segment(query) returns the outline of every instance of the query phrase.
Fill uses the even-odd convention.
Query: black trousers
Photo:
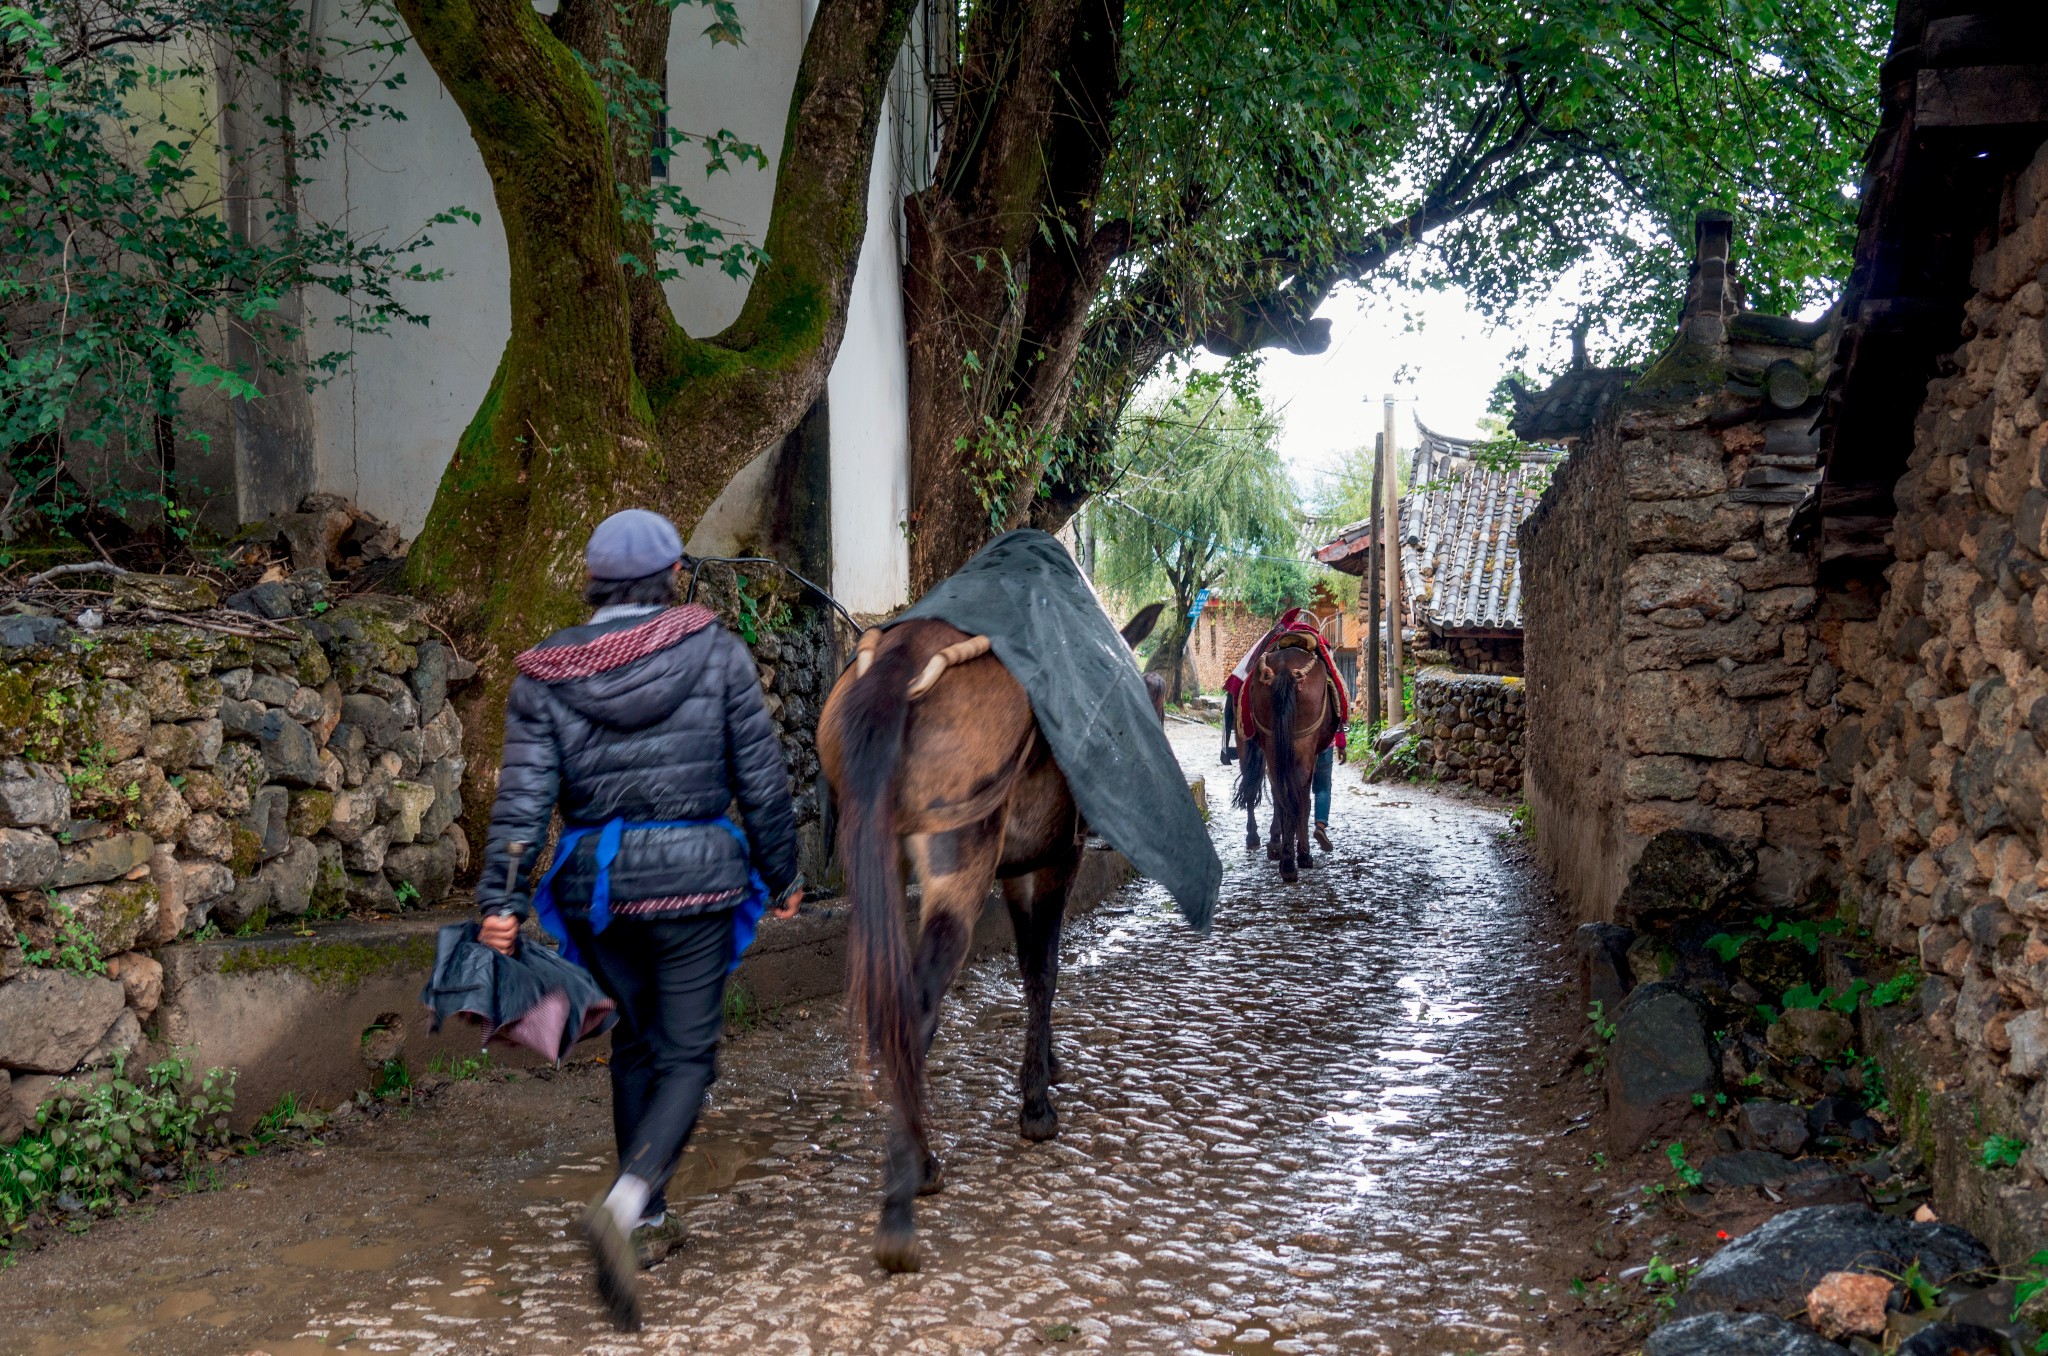
[[[729,909],[670,919],[613,918],[603,933],[594,935],[583,920],[564,920],[585,963],[601,987],[619,1004],[620,1020],[610,1033],[614,1128],[621,1171],[651,1183],[657,1195],[674,1170],[700,1113],[705,1094],[716,1077],[716,1051],[723,1024],[723,996],[732,940],[733,914]]]

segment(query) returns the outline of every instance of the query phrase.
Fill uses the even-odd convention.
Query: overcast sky
[[[1532,371],[1554,345],[1559,359],[1569,347],[1560,325],[1568,310],[1556,303],[1533,307],[1506,329],[1490,329],[1460,291],[1386,290],[1369,295],[1349,288],[1338,291],[1317,313],[1333,321],[1332,341],[1326,353],[1305,358],[1273,350],[1265,353],[1259,380],[1266,406],[1284,421],[1280,448],[1304,497],[1312,496],[1341,463],[1347,450],[1369,443],[1383,421],[1381,401],[1391,390],[1397,398],[1398,444],[1412,446],[1414,416],[1438,432],[1461,437],[1477,436],[1492,388],[1513,365],[1509,355],[1522,344],[1531,351],[1524,366]],[[1207,368],[1222,365],[1204,354],[1199,363]]]

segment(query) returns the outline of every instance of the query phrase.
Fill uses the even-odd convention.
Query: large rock
[[[1809,1137],[1806,1111],[1798,1106],[1782,1102],[1756,1100],[1744,1103],[1738,1112],[1735,1129],[1737,1140],[1744,1149],[1765,1151],[1789,1157],[1797,1155],[1805,1146]]]
[[[102,882],[122,878],[147,863],[154,845],[150,836],[139,832],[115,832],[67,845],[62,850],[59,864],[50,883],[59,888]]]
[[[146,666],[136,678],[136,688],[156,721],[165,722],[188,720],[210,716],[223,697],[221,683],[202,668],[195,673],[192,667],[161,659]]]
[[[158,912],[154,934],[143,939],[143,945],[162,945],[175,940],[182,931],[190,909],[186,867],[179,862],[172,848],[165,844],[158,844],[152,852],[149,864],[151,881],[158,889]]]
[[[341,721],[360,731],[371,749],[390,748],[405,727],[405,722],[391,703],[380,697],[359,693],[343,697]]]
[[[1828,1008],[1787,1009],[1768,1030],[1768,1044],[1772,1054],[1789,1061],[1801,1058],[1811,1058],[1825,1063],[1842,1054],[1853,1042],[1854,1028],[1847,1016]]]
[[[376,825],[345,846],[344,858],[349,870],[370,873],[382,872],[391,837],[388,826]]]
[[[60,851],[56,842],[46,834],[32,829],[0,828],[0,890],[30,890],[43,888],[51,883],[60,866]]]
[[[353,789],[335,793],[331,799],[326,830],[333,838],[344,844],[353,844],[374,826],[379,808],[379,797],[373,789]]]
[[[54,897],[59,915],[68,918],[70,926],[91,936],[101,955],[117,954],[155,937],[160,909],[158,888],[153,880],[145,878],[91,884],[58,891]]]
[[[422,821],[418,837],[422,840],[438,838],[461,816],[461,782],[466,762],[457,756],[434,761],[426,770],[426,781],[434,788],[434,802]]]
[[[215,585],[207,579],[196,577],[131,573],[115,577],[113,588],[114,598],[118,603],[166,612],[201,612],[218,606],[219,594]]]
[[[273,901],[274,879],[259,874],[236,882],[232,890],[212,901],[208,913],[209,920],[225,932],[237,932],[252,924],[266,920]]]
[[[424,783],[395,779],[386,786],[383,793],[384,804],[389,814],[388,824],[392,844],[409,844],[422,836],[422,823],[427,813],[432,809],[436,795],[435,788]]]
[[[1665,982],[1638,987],[1624,1000],[1614,1016],[1615,1036],[1607,1051],[1606,1083],[1609,1138],[1616,1151],[1629,1152],[1681,1128],[1696,1112],[1694,1096],[1711,1097],[1715,1089],[1714,1064],[1701,1011],[1680,987]]]
[[[271,891],[270,907],[274,915],[296,917],[306,913],[311,904],[319,873],[320,853],[310,840],[303,838],[294,838],[286,852],[263,865],[257,879],[266,883]]]
[[[54,1074],[69,1072],[94,1050],[126,1006],[121,984],[99,976],[33,968],[0,986],[0,1069]]]
[[[1996,1265],[1990,1253],[1971,1235],[1954,1225],[1913,1223],[1857,1205],[1829,1205],[1790,1209],[1727,1245],[1702,1267],[1676,1305],[1681,1316],[1720,1310],[1789,1314],[1802,1312],[1808,1292],[1832,1271],[1902,1272],[1917,1259],[1923,1277],[1939,1287],[1954,1276]]]
[[[280,710],[267,711],[256,736],[269,779],[294,787],[307,788],[317,786],[321,778],[320,750],[311,733],[302,725]]]
[[[1653,1332],[1643,1345],[1643,1356],[1850,1356],[1848,1350],[1784,1319],[1772,1315],[1753,1313],[1741,1314],[1709,1313],[1681,1319]]]
[[[1637,927],[1644,921],[1707,912],[1742,893],[1756,874],[1755,853],[1729,844],[1711,834],[1674,828],[1652,837],[1631,869],[1615,908],[1616,922]]]
[[[1627,952],[1634,935],[1629,929],[1602,921],[1582,924],[1575,932],[1581,1007],[1589,1012],[1597,1003],[1605,1015],[1614,1013],[1633,985],[1627,962]]]
[[[259,841],[258,860],[267,861],[282,853],[290,846],[290,835],[287,822],[289,808],[289,793],[283,786],[266,785],[259,788],[252,798],[249,809],[243,817],[241,826],[257,836]]]
[[[1974,1324],[1938,1322],[1916,1332],[1896,1349],[1895,1356],[1993,1356],[2011,1349],[2003,1336],[1997,1331]]]
[[[91,733],[109,764],[135,757],[144,748],[151,722],[150,710],[139,693],[125,682],[109,679],[101,686],[91,710]]]
[[[68,785],[54,769],[21,760],[0,760],[0,826],[23,828],[56,828],[71,818],[71,798]]]
[[[440,642],[429,640],[417,646],[417,664],[406,678],[418,704],[422,722],[430,722],[439,714],[446,700],[449,664],[447,647]]]
[[[429,906],[441,904],[452,890],[457,868],[455,850],[444,838],[430,842],[414,843],[394,847],[387,853],[383,867],[384,876],[396,887],[400,882],[410,883],[418,893],[417,905]]]

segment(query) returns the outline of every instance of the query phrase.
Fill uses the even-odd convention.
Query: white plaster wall
[[[488,177],[459,110],[419,52],[409,45],[391,67],[404,83],[378,93],[407,117],[371,121],[336,138],[335,149],[312,167],[304,204],[311,215],[395,242],[409,238],[434,214],[458,205],[483,214],[483,221],[434,228],[435,247],[415,256],[424,268],[445,270],[441,280],[396,288],[400,301],[429,320],[424,326],[399,323],[387,335],[353,336],[332,321],[336,300],[323,292],[309,295],[308,353],[354,348],[340,374],[312,394],[317,486],[344,495],[413,536],[423,524],[444,467],[488,388],[508,335],[507,252]],[[329,33],[345,28],[348,19],[328,0],[313,11]]]
[[[898,242],[899,177],[894,93],[884,111],[868,191],[868,226],[850,298],[845,336],[828,379],[831,470],[832,591],[854,613],[880,613],[898,607],[908,599],[908,544],[903,530],[910,495],[907,432],[908,373]]]
[[[740,46],[715,44],[702,33],[708,11],[686,4],[675,9],[669,44],[669,89],[674,152],[668,163],[669,180],[715,225],[732,238],[760,245],[769,220],[791,97],[807,30],[803,0],[736,0],[745,42]],[[676,320],[694,337],[713,336],[736,318],[748,292],[748,282],[723,275],[717,268],[683,266],[680,276],[664,284]],[[751,162],[708,174],[704,149],[684,137],[715,134],[724,129],[761,148],[770,160],[766,170]]]

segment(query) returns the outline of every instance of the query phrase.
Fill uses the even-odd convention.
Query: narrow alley
[[[1064,1071],[1061,1138],[1035,1147],[1016,1137],[1013,1080],[1021,1011],[1013,964],[998,956],[972,967],[956,990],[935,1054],[934,1114],[949,1184],[921,1206],[927,1260],[921,1275],[884,1278],[869,1257],[881,1122],[851,1087],[836,1009],[784,1011],[732,1042],[711,1112],[677,1189],[680,1243],[651,1273],[647,1331],[615,1336],[594,1305],[572,1214],[606,1176],[608,1132],[602,1071],[586,1064],[547,1078],[456,1082],[422,1106],[309,1148],[223,1166],[220,1189],[112,1220],[19,1262],[0,1291],[0,1327],[22,1354],[269,1352],[1012,1352],[1038,1350],[1421,1353],[1591,1351],[1552,1326],[1582,1248],[1555,1244],[1582,1219],[1592,1088],[1560,1058],[1578,1036],[1567,927],[1547,902],[1502,809],[1414,787],[1375,787],[1339,770],[1334,857],[1290,890],[1241,846],[1242,819],[1224,809],[1212,825],[1228,870],[1213,936],[1190,935],[1154,885],[1138,881],[1068,929],[1055,1028]],[[1183,766],[1217,784],[1213,730],[1174,724]]]

